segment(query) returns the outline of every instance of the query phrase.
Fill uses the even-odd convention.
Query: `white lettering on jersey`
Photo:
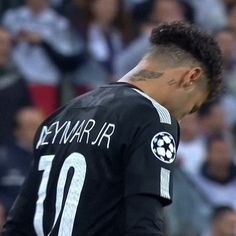
[[[53,127],[51,126],[56,125],[55,132],[54,136],[52,140],[52,145],[54,143],[56,138],[59,133],[64,127],[65,126],[67,125],[68,121],[66,121],[60,128],[59,123],[59,121],[58,121],[54,123],[49,127]]]
[[[45,140],[48,134],[50,134],[50,132],[48,132],[48,128],[47,126],[43,126],[42,129],[40,136],[40,137],[37,143],[36,148],[37,149],[40,147],[38,146],[44,145],[48,145],[48,141],[47,143]]]
[[[61,144],[64,143],[64,144],[68,143],[69,140],[72,135],[73,134],[74,134],[77,129],[78,125],[79,125],[80,121],[77,121],[76,123],[71,130],[72,131],[69,131],[71,126],[71,121],[69,121],[66,126],[62,135],[59,143]]]
[[[102,133],[103,131],[104,133],[104,130],[107,124],[107,122],[105,122],[101,129],[100,130],[100,131],[97,136],[94,142],[93,140],[91,143],[93,146],[96,142],[97,144],[97,142],[100,137]]]
[[[69,142],[71,143],[76,136],[77,138],[77,142],[79,142],[81,134],[84,124],[85,121],[83,120],[80,125],[77,129],[75,133],[73,135]]]
[[[40,136],[36,145],[37,150],[40,146],[52,144],[65,144],[74,142],[81,143],[83,142],[87,144],[95,145],[100,146],[103,142],[107,149],[109,149],[112,136],[115,130],[115,124],[105,122],[101,125],[98,126],[97,122],[93,118],[88,120],[84,120],[80,121],[80,120],[75,123],[71,121],[64,121],[63,123],[59,121],[54,122],[49,126],[43,126],[41,131]]]
[[[96,123],[95,120],[91,119],[86,123],[86,124],[84,129],[79,140],[79,142],[81,142],[83,138],[83,137],[85,133],[87,137],[86,139],[86,143],[87,145],[89,141],[90,131],[92,130]]]
[[[107,139],[107,149],[109,149],[110,141],[111,137],[114,132],[115,128],[115,125],[113,124],[108,124],[104,132],[102,133],[101,137],[98,142],[98,145],[99,147],[102,141],[104,137],[105,138]],[[93,145],[96,144],[95,142]]]

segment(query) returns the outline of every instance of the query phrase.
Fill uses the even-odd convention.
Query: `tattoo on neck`
[[[140,70],[140,71],[134,74],[131,79],[132,80],[140,81],[144,81],[150,79],[156,79],[160,77],[164,74],[163,72],[159,72],[144,70]]]
[[[172,80],[168,81],[168,84],[171,86],[175,85],[177,83],[175,79],[170,79]]]

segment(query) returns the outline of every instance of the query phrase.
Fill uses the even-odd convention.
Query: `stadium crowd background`
[[[0,185],[0,232],[6,216],[29,170],[32,157],[32,149],[33,137],[38,126],[46,116],[72,98],[106,83],[115,81],[134,67],[146,51],[149,45],[148,37],[153,26],[161,22],[183,20],[196,24],[212,34],[219,43],[222,50],[224,63],[224,89],[220,98],[203,106],[199,112],[188,116],[181,123],[181,137],[174,180],[174,203],[165,210],[166,222],[166,236],[236,236],[236,77],[236,0],[95,0],[0,0]]]

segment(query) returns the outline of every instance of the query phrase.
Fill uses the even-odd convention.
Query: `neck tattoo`
[[[165,73],[161,72],[158,72],[145,70],[141,70],[139,71],[132,76],[131,80],[138,81],[144,81],[150,79],[156,79],[160,77]]]

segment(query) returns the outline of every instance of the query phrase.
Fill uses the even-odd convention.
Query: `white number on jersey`
[[[82,154],[78,153],[71,153],[65,160],[60,171],[57,184],[56,201],[55,207],[56,211],[53,226],[51,232],[58,220],[58,216],[62,210],[62,214],[59,229],[58,236],[72,235],[73,227],[78,204],[80,199],[80,195],[82,190],[85,178],[87,168],[85,158]],[[52,164],[55,155],[45,155],[40,158],[38,170],[43,172],[42,178],[38,192],[38,199],[36,205],[36,209],[34,219],[34,225],[35,231],[38,236],[44,236],[43,223],[43,216],[44,210],[43,206],[46,196],[48,181],[49,181]],[[71,168],[73,168],[74,173],[70,184],[67,196],[65,202],[63,210],[62,205],[64,190],[68,173]]]

